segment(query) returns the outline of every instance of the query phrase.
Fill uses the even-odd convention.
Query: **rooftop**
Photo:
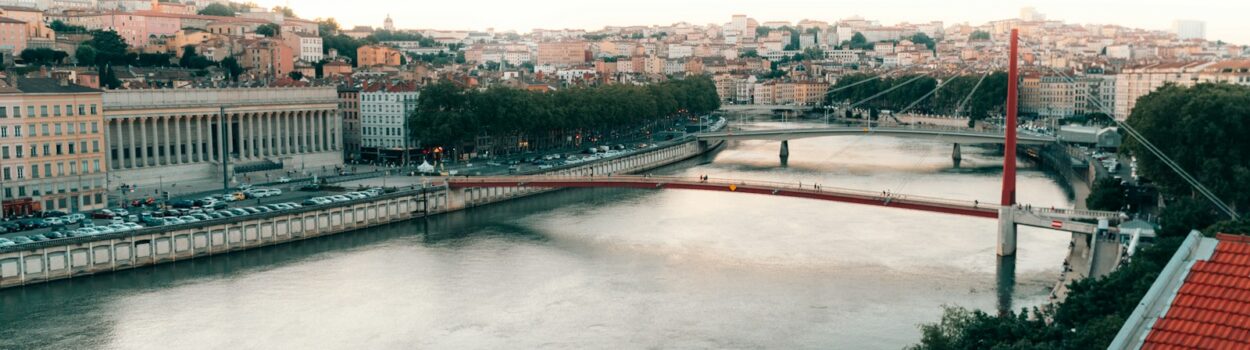
[[[3,93],[58,93],[62,94],[83,93],[100,93],[101,90],[91,88],[71,83],[62,85],[60,79],[48,78],[18,78],[17,79],[17,89],[4,89]]]
[[[1117,349],[1242,349],[1250,348],[1250,237],[1220,234],[1215,238],[1203,238],[1195,231],[1178,250],[1120,331],[1110,348]]]

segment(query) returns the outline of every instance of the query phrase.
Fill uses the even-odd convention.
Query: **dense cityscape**
[[[1177,19],[1166,30],[1062,21],[1030,6],[988,23],[901,22],[795,13],[798,22],[733,15],[722,23],[614,26],[597,29],[461,30],[398,27],[390,14],[371,25],[341,24],[333,17],[303,17],[299,6],[264,6],[220,0],[0,0],[0,348],[164,347],[465,348],[513,347],[1042,349],[1239,348],[1250,346],[1247,283],[1250,223],[1242,219],[1250,201],[1250,79],[1250,45],[1210,38],[1203,20]],[[189,295],[214,295],[204,287],[263,294],[238,301],[249,332],[276,331],[263,323],[299,319],[300,332],[243,344],[223,339],[236,327],[187,330],[117,321],[99,309],[125,308],[154,324],[182,324],[218,306],[157,307]],[[40,318],[62,303],[103,322],[66,336],[62,318]],[[368,322],[386,337],[332,336],[368,325],[335,320],[332,333],[309,317],[361,317],[385,313]],[[330,287],[353,302],[308,314],[328,301],[287,290]],[[389,269],[403,277],[362,279],[360,270],[389,259],[413,264]],[[352,278],[282,277],[274,270],[315,269]],[[407,291],[354,305],[383,289]],[[141,336],[175,339],[170,343],[140,343]],[[512,283],[526,288],[514,305]],[[514,333],[531,320],[535,334]]]

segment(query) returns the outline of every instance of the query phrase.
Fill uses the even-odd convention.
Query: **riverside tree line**
[[[526,140],[532,149],[572,145],[588,138],[625,134],[674,116],[707,114],[719,108],[720,102],[713,81],[706,75],[642,86],[615,84],[591,87],[575,87],[545,92],[536,92],[508,87],[493,87],[483,90],[463,89],[450,82],[434,83],[423,88],[409,124],[412,137],[427,149],[437,147],[451,148],[473,145],[475,140],[483,136],[501,140]]]

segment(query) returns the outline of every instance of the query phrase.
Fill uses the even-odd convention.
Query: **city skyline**
[[[696,0],[677,4],[652,0],[642,0],[627,8],[616,8],[611,11],[580,11],[556,0],[541,0],[519,3],[495,0],[480,1],[473,6],[471,16],[450,16],[446,14],[469,11],[460,4],[396,4],[383,0],[359,0],[361,11],[344,13],[337,2],[326,0],[262,0],[257,3],[265,7],[288,5],[303,18],[333,17],[344,27],[362,25],[380,27],[389,14],[398,29],[484,30],[491,27],[499,31],[514,30],[525,33],[533,29],[600,29],[606,26],[663,25],[681,22],[696,24],[724,24],[733,14],[744,14],[761,21],[796,21],[808,19],[830,22],[854,16],[879,21],[886,25],[902,22],[919,23],[938,20],[949,26],[956,23],[981,24],[991,21],[1018,17],[1021,7],[1033,7],[1048,19],[1081,24],[1110,24],[1143,29],[1170,31],[1174,20],[1197,20],[1206,22],[1207,39],[1239,44],[1250,44],[1250,23],[1238,19],[1236,3],[1207,0],[1193,1],[1190,6],[1159,11],[1152,9],[1167,8],[1167,2],[1160,0],[1134,1],[1117,0],[1092,3],[1070,0],[1044,2],[972,0],[960,1],[956,4],[890,0],[871,3],[827,2],[800,0],[772,3]],[[665,11],[655,11],[656,8],[669,8]],[[1122,11],[1111,17],[1107,13]]]

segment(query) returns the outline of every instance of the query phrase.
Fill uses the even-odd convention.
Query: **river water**
[[[993,310],[1006,298],[1018,309],[1043,303],[1060,272],[1069,236],[1059,232],[1021,227],[1013,290],[999,297],[994,220],[790,198],[711,192],[591,189],[564,191],[391,226],[197,260],[0,291],[0,348],[221,349],[360,349],[570,349],[669,348],[896,349],[918,341],[918,324],[937,321],[945,304]],[[991,202],[997,199],[1002,158],[990,150],[964,146],[961,167],[954,168],[946,142],[856,136],[791,141],[788,167],[779,166],[777,142],[732,142],[722,151],[660,172],[682,175],[794,182]],[[1070,193],[1038,169],[1023,169],[1019,175],[1020,201],[1034,205],[1071,207]]]

